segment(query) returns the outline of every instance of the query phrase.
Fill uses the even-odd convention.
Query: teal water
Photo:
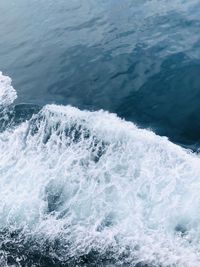
[[[168,1],[152,0],[132,1],[128,0],[122,1],[68,1],[62,0],[58,2],[36,0],[29,2],[22,0],[18,1],[2,0],[0,4],[0,70],[12,78],[14,87],[18,90],[18,103],[27,103],[41,105],[49,103],[68,104],[85,109],[93,110],[102,109],[117,113],[121,117],[132,121],[143,127],[150,127],[159,134],[168,136],[172,140],[183,144],[195,146],[199,141],[200,131],[199,112],[200,90],[199,72],[200,68],[200,38],[199,31],[200,21],[199,17],[200,7],[198,0],[186,1],[173,0]]]
[[[200,124],[200,0],[100,0],[53,0],[0,0],[0,226],[0,266],[79,267],[103,266],[110,267],[200,267],[200,221],[199,212],[200,164],[199,160]]]

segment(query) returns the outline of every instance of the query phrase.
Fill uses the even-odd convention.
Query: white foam
[[[30,121],[17,126],[13,131],[0,133],[0,228],[17,229],[21,228],[41,244],[46,240],[53,242],[57,239],[61,240],[61,244],[54,253],[61,259],[86,254],[92,249],[104,254],[107,250],[112,250],[116,258],[124,253],[126,260],[132,262],[145,262],[162,266],[199,267],[200,257],[200,229],[199,225],[200,217],[200,160],[198,156],[146,130],[138,129],[134,124],[122,120],[113,114],[102,111],[95,112],[81,111],[75,108],[52,105],[48,105]],[[185,234],[175,230],[180,226],[186,229]]]
[[[7,106],[13,103],[16,98],[17,98],[17,94],[15,90],[12,86],[11,83],[12,81],[10,77],[6,76],[3,75],[1,71],[0,74],[0,106]]]

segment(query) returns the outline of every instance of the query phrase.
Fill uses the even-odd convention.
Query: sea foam
[[[104,111],[88,112],[69,106],[47,105],[29,120],[18,125],[11,129],[7,129],[0,134],[0,231],[4,238],[0,238],[2,254],[5,258],[9,252],[5,250],[5,244],[14,242],[19,250],[25,244],[29,251],[39,250],[43,254],[57,259],[61,262],[71,263],[73,258],[77,260],[87,255],[94,255],[92,259],[98,266],[105,259],[114,262],[115,266],[126,264],[133,266],[138,263],[145,263],[156,266],[199,267],[200,259],[200,228],[199,224],[200,196],[200,159],[197,155],[172,143],[166,138],[157,136],[152,131],[140,129],[132,123],[122,120],[115,115]],[[7,83],[13,99],[17,96],[15,95],[7,77]],[[23,263],[24,255],[17,260]],[[4,95],[11,95],[8,91]]]
[[[17,97],[17,94],[15,90],[12,86],[11,83],[12,81],[10,77],[8,76],[4,76],[1,71],[0,74],[0,105],[6,106],[9,105],[14,102],[14,101]]]

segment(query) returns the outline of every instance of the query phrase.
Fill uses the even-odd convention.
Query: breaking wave
[[[6,124],[0,134],[0,254],[2,266],[137,266],[156,266],[199,267],[200,257],[200,227],[199,223],[200,197],[200,159],[197,155],[172,143],[166,138],[160,137],[148,130],[140,129],[132,123],[122,120],[115,115],[104,111],[91,112],[85,111],[69,106],[47,105],[33,114],[30,119],[18,120],[14,116],[11,124]],[[12,87],[10,78],[0,75],[0,99],[5,114],[16,97],[16,93]]]
[[[14,88],[12,87],[11,82],[11,78],[7,76],[4,76],[1,71],[0,74],[0,105],[3,106],[7,106],[14,102],[14,101],[17,97],[17,94]]]

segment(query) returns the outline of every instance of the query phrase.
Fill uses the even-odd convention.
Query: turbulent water
[[[1,74],[0,78],[1,104],[1,123],[7,127],[2,127],[0,135],[0,196],[0,244],[1,266],[15,266],[19,265],[24,266],[83,266],[148,266],[185,266],[198,267],[200,262],[200,232],[199,219],[200,198],[199,194],[200,186],[200,159],[197,155],[170,142],[167,138],[159,137],[150,131],[137,128],[133,123],[122,120],[115,115],[101,110],[96,112],[83,111],[70,106],[47,105],[24,121],[16,120],[16,111],[11,103],[16,97],[16,93],[10,83],[11,79]]]
[[[0,7],[0,267],[33,267],[97,267],[200,267],[200,160],[199,155],[200,133],[200,5],[199,0],[82,0],[47,0],[0,0]]]

